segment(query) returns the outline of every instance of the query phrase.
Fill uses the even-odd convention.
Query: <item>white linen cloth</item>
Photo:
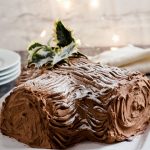
[[[104,65],[107,65],[120,67],[130,69],[128,70],[140,71],[144,73],[150,73],[150,48],[148,49],[144,49],[133,46],[126,46],[128,47],[119,48],[115,50],[111,51],[113,50],[106,51],[95,56],[91,57],[89,57],[90,60],[97,63],[98,62],[99,62]]]

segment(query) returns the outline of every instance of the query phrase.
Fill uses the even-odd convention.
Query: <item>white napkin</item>
[[[140,71],[144,73],[150,73],[150,49],[144,49],[132,46],[128,46],[126,47],[120,48],[116,50],[112,51],[111,50],[100,53],[100,54],[93,57],[89,57],[89,59],[96,63],[99,62],[104,65],[107,65],[121,67],[129,69],[129,70]]]

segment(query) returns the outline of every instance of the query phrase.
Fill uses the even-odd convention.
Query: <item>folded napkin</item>
[[[129,70],[140,71],[144,73],[150,73],[150,48],[148,49],[144,49],[133,46],[129,46],[121,48],[120,48],[116,50],[110,51],[112,50],[106,51],[97,55],[93,57],[90,57],[88,58],[92,60],[90,61],[97,62],[95,63],[99,62],[104,65],[107,65],[121,67],[129,69]]]

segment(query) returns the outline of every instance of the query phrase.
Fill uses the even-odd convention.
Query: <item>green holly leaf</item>
[[[72,32],[63,25],[61,21],[57,21],[55,24],[55,28],[54,39],[56,42],[58,47],[64,47],[68,45],[73,42],[75,42],[74,38],[72,36]]]
[[[67,59],[71,56],[78,57],[76,56],[82,55],[82,54],[78,52],[77,45],[72,35],[71,31],[66,28],[61,22],[62,21],[57,21],[55,24],[55,32],[54,37],[56,44],[56,46],[55,47],[51,47],[49,44],[45,45],[35,42],[30,45],[28,49],[28,66],[33,65],[37,68],[44,67],[42,66],[46,66],[49,68],[53,67],[56,64],[64,60],[67,62]]]

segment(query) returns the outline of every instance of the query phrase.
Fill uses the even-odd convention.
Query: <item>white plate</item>
[[[93,142],[83,142],[79,144],[77,144],[69,148],[68,150],[84,150],[88,149],[97,150],[149,150],[150,148],[150,128],[148,128],[145,132],[144,134],[137,136],[131,141],[126,141],[114,144],[95,143]],[[0,150],[48,150],[46,149],[42,149],[30,148],[26,145],[15,140],[15,139],[5,136],[0,133]],[[0,99],[0,105],[4,100],[5,98],[9,93],[8,94],[4,96],[4,97]]]
[[[12,67],[11,67],[8,69],[6,69],[2,71],[0,71],[0,79],[2,75],[3,76],[11,73],[15,71],[16,70],[21,68],[21,66],[20,62],[18,63]]]
[[[16,64],[20,62],[20,55],[15,52],[7,50],[1,49],[0,50],[0,71],[2,71],[16,65]]]
[[[20,75],[21,71],[20,70],[18,71],[12,76],[4,80],[0,81],[0,85],[3,85],[10,82],[14,80]],[[1,150],[1,149],[0,148],[0,150]]]
[[[16,70],[9,74],[2,76],[0,76],[0,83],[3,81],[13,77],[19,72],[20,72],[20,68],[17,68]]]

